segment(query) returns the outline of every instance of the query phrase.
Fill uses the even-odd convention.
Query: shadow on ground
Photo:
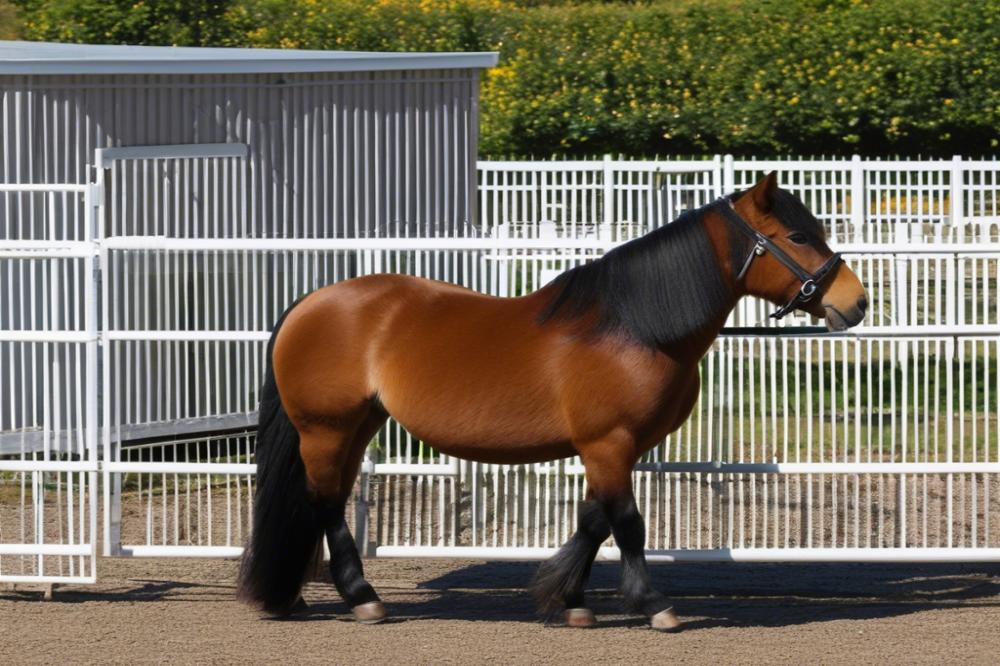
[[[987,606],[1000,607],[1000,565],[772,564],[724,564],[666,564],[651,568],[655,585],[676,600],[676,608],[688,630],[716,627],[786,626],[845,619],[871,619],[906,615],[927,610]],[[373,581],[384,597],[392,623],[414,619],[439,619],[478,622],[540,622],[530,597],[524,589],[533,576],[537,563],[473,563],[415,585],[401,586]],[[232,582],[209,584],[131,578],[119,587],[103,591],[78,588],[59,591],[53,603],[225,602],[235,599]],[[619,566],[610,562],[595,565],[588,594],[590,606],[598,614],[601,627],[643,627],[645,619],[624,614],[617,593]],[[351,621],[350,614],[327,579],[308,584],[305,595],[310,604],[307,612],[285,619],[292,622]],[[0,600],[26,600],[37,595],[2,592]],[[381,564],[381,578],[391,575],[392,563]]]
[[[764,564],[722,564],[669,564],[651,568],[655,585],[673,598],[687,629],[733,626],[785,626],[844,619],[871,619],[905,615],[928,610],[975,606],[1000,606],[1000,565]],[[399,594],[390,589],[382,590],[393,622],[414,619],[539,622],[532,600],[524,590],[538,564],[502,562],[470,565],[420,584],[417,590]],[[590,606],[600,618],[600,626],[645,626],[645,619],[625,614],[616,591],[620,567],[609,562],[595,565],[588,594]],[[291,621],[349,620],[348,608],[340,602],[312,603],[309,612]]]

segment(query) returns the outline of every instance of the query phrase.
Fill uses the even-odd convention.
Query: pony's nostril
[[[868,302],[866,296],[863,296],[858,299],[857,303],[857,307],[861,312],[865,312],[867,310]]]

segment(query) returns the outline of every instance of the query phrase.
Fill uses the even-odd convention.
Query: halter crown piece
[[[794,274],[801,283],[801,287],[794,297],[769,316],[775,319],[781,319],[802,304],[811,300],[822,283],[842,260],[840,253],[835,253],[821,266],[815,272],[810,272],[805,269],[768,237],[755,229],[738,213],[729,197],[723,197],[719,202],[718,208],[725,218],[734,224],[736,228],[753,241],[754,245],[744,261],[736,279],[743,279],[755,258],[769,252],[783,265]]]

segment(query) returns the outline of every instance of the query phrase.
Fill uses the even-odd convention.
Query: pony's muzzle
[[[862,296],[853,307],[844,312],[833,305],[828,304],[824,304],[826,326],[829,331],[841,331],[846,330],[858,324],[864,319],[867,308],[867,301],[866,297]]]

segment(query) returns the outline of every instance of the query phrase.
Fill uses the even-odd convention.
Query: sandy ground
[[[357,626],[327,581],[310,582],[305,593],[311,611],[293,620],[277,621],[264,618],[234,601],[233,588],[236,565],[233,561],[101,559],[97,586],[57,588],[51,602],[32,590],[0,591],[0,663],[370,663],[408,664],[453,663],[609,664],[620,663],[996,663],[1000,654],[1000,565],[676,565],[653,568],[659,588],[671,591],[685,625],[680,634],[660,634],[648,629],[641,618],[622,614],[615,593],[619,568],[613,564],[596,565],[590,598],[601,624],[585,630],[543,625],[536,617],[524,588],[536,564],[413,560],[380,560],[367,562],[369,577],[383,595],[393,619],[380,626]]]

